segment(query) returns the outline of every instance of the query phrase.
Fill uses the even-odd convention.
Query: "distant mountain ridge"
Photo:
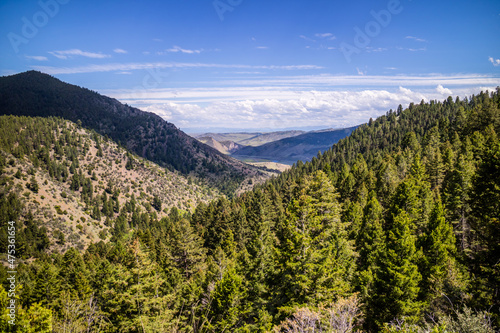
[[[216,140],[212,137],[199,137],[201,138],[197,138],[197,140],[211,147],[216,149],[224,154],[230,154],[234,152],[243,147],[243,146],[239,144],[232,141],[218,141]]]
[[[265,159],[281,163],[292,164],[300,160],[305,161],[309,161],[312,157],[316,156],[319,151],[324,152],[340,140],[350,135],[358,126],[342,129],[329,129],[318,131],[313,131],[264,144],[256,147],[246,146],[236,151],[231,155],[237,158],[244,159],[248,158]]]
[[[10,76],[0,77],[0,114],[24,116],[59,117],[78,123],[87,128],[93,129],[102,135],[107,136],[139,155],[172,170],[176,170],[186,175],[193,175],[204,179],[227,194],[232,194],[248,178],[266,176],[257,169],[222,154],[215,149],[201,143],[186,134],[154,113],[145,112],[121,103],[116,100],[99,94],[88,89],[65,83],[49,75],[34,71],[30,71]]]
[[[306,133],[305,131],[295,130],[290,130],[286,131],[262,132],[247,132],[225,133],[207,133],[192,135],[196,138],[199,139],[207,137],[210,137],[219,142],[228,141],[232,141],[243,146],[256,146],[286,138],[295,136]]]

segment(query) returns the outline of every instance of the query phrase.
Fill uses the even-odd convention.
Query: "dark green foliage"
[[[374,272],[374,283],[368,301],[367,321],[368,327],[372,325],[381,328],[385,322],[389,322],[394,318],[407,317],[414,321],[418,321],[422,305],[417,299],[420,290],[419,285],[422,278],[417,265],[420,254],[416,248],[416,238],[411,229],[411,220],[408,213],[402,210],[393,218],[392,227],[388,230],[385,247],[377,251],[376,268]]]
[[[153,197],[153,201],[152,205],[154,209],[155,208],[157,211],[161,211],[162,205],[161,199],[156,195]]]
[[[353,269],[353,258],[348,240],[345,226],[340,219],[340,210],[335,189],[322,170],[310,177],[306,177],[302,188],[295,199],[289,204],[278,250],[280,263],[277,280],[279,284],[277,297],[280,301],[277,305],[282,307],[282,311],[289,312],[293,306],[323,302],[329,302],[350,292],[350,280]]]
[[[132,170],[134,167],[134,163],[131,155],[128,154],[127,157],[127,161],[125,167],[128,170]]]
[[[475,240],[472,245],[471,262],[472,267],[477,279],[476,282],[480,282],[479,286],[482,290],[484,297],[483,301],[496,309],[500,308],[500,302],[496,296],[500,291],[500,267],[498,259],[500,256],[500,244],[499,240],[500,230],[500,144],[497,137],[487,143],[484,153],[481,157],[482,161],[473,180],[470,202],[471,208],[471,227],[474,232]]]
[[[49,247],[50,243],[47,233],[46,227],[42,226],[40,222],[33,219],[33,215],[29,212],[26,216],[22,216],[23,205],[18,195],[14,192],[11,192],[7,195],[0,193],[0,245],[7,249],[8,241],[8,226],[13,226],[7,223],[11,221],[15,222],[15,251],[16,257],[23,258],[28,258],[32,256],[39,256]]]

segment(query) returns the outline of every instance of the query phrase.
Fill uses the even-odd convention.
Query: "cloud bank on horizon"
[[[86,87],[147,111],[155,112],[181,128],[202,131],[212,128],[241,129],[266,129],[351,126],[366,122],[398,106],[456,96],[461,98],[500,86],[500,44],[495,42],[500,30],[500,2],[492,0],[470,5],[469,1],[392,0],[345,2],[317,0],[276,3],[262,0],[201,2],[195,6],[189,2],[149,1],[142,3],[130,0],[99,3],[64,0],[42,0],[38,2],[23,2],[8,0],[0,3],[0,48],[0,75],[7,75],[33,69],[53,75],[64,81]]]

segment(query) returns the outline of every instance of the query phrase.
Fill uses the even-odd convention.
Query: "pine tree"
[[[423,304],[417,300],[419,292],[419,284],[422,278],[417,265],[420,255],[416,248],[416,238],[411,229],[411,220],[407,211],[401,210],[393,219],[392,225],[387,234],[386,247],[377,252],[377,266],[374,273],[374,283],[371,296],[367,301],[366,325],[370,328],[381,328],[383,324],[397,318],[414,321],[419,319]]]
[[[207,260],[207,278],[205,282],[206,295],[207,295],[206,301],[208,306],[206,317],[207,321],[207,327],[210,331],[217,332],[226,330],[233,331],[238,326],[246,311],[245,311],[243,282],[242,276],[237,272],[236,251],[236,244],[232,232],[228,230],[223,237],[221,245],[216,248],[214,252]]]
[[[205,261],[205,250],[202,246],[202,240],[191,226],[188,220],[181,218],[179,220],[173,221],[167,225],[167,232],[166,239],[170,249],[169,254],[170,258],[181,272],[185,279],[188,280],[198,271],[204,268],[203,262]]]
[[[444,181],[443,188],[443,201],[446,207],[448,217],[456,227],[457,236],[459,237],[460,251],[469,250],[470,242],[470,227],[468,219],[470,212],[470,194],[472,186],[472,177],[476,169],[470,141],[467,137],[462,146],[458,139],[456,143],[462,151],[457,158],[453,170],[447,176]]]
[[[354,262],[351,245],[347,239],[346,227],[340,220],[340,207],[337,201],[337,194],[330,181],[322,171],[318,171],[311,177],[306,177],[299,197],[293,200],[288,206],[284,229],[284,236],[279,253],[281,264],[279,277],[276,281],[280,294],[275,296],[280,300],[284,315],[291,311],[293,306],[301,304],[313,304],[331,301],[350,292],[349,282],[351,277]]]
[[[498,261],[500,257],[500,243],[497,238],[500,233],[500,144],[497,139],[488,142],[485,147],[482,157],[482,161],[473,180],[470,202],[472,219],[471,224],[476,236],[476,242],[472,247],[473,252],[471,258],[470,264],[473,271],[476,275],[476,288],[481,290],[483,295],[478,301],[482,301],[496,308],[500,308],[500,301],[492,295],[500,293],[500,267]]]
[[[73,174],[71,182],[70,189],[74,191],[78,191],[79,190],[81,185],[80,183],[80,179],[79,175],[75,172],[73,172]]]
[[[101,213],[97,204],[95,205],[94,205],[92,210],[91,217],[94,219],[99,221],[101,218]]]
[[[406,212],[411,221],[410,226],[420,240],[425,230],[432,205],[432,196],[429,184],[425,179],[425,173],[423,165],[421,163],[419,155],[415,155],[410,170],[410,175],[403,182],[399,184],[391,201],[391,206],[388,211],[389,215],[387,219],[388,224],[387,228],[391,229],[392,218],[398,215],[402,209]]]
[[[51,305],[58,298],[59,290],[59,284],[57,279],[58,271],[53,265],[47,262],[43,262],[40,268],[37,273],[35,283],[33,299],[30,301],[34,303],[37,302],[43,305]]]
[[[421,268],[422,277],[421,288],[422,299],[430,304],[430,309],[432,313],[436,313],[449,305],[448,299],[454,298],[465,289],[464,281],[457,262],[455,259],[456,253],[456,241],[452,225],[446,221],[443,206],[439,197],[438,197],[431,213],[425,239],[423,243],[424,264]]]
[[[27,186],[32,192],[37,193],[38,193],[39,189],[39,185],[37,181],[36,180],[35,176],[32,176],[30,180],[29,184],[27,184]]]
[[[267,193],[257,190],[254,194],[250,207],[247,211],[247,222],[250,227],[249,234],[249,239],[246,245],[241,265],[245,275],[243,282],[248,294],[247,302],[251,305],[249,316],[256,318],[259,316],[259,310],[265,309],[268,299],[270,290],[269,289],[270,276],[274,275],[274,237],[271,230],[274,228],[274,223],[273,218],[277,215],[273,213],[272,205]]]
[[[156,208],[154,209],[160,212],[162,207],[162,203],[160,197],[159,199],[158,195],[154,195],[153,200],[153,205],[152,203],[153,208]]]
[[[62,261],[62,265],[59,274],[62,281],[64,281],[61,285],[61,289],[82,297],[88,295],[90,292],[90,286],[88,278],[89,274],[84,263],[83,259],[78,251],[74,247],[68,249],[64,255]]]
[[[356,249],[359,254],[358,261],[358,270],[363,271],[368,269],[375,264],[375,255],[384,245],[384,234],[382,226],[383,221],[382,216],[382,208],[377,199],[375,192],[371,191],[369,199],[364,209],[361,227],[356,238]]]

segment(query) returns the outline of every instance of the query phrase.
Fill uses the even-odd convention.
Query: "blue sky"
[[[443,100],[449,95],[462,97],[500,86],[500,1],[355,0],[351,1],[321,0],[216,0],[110,1],[74,0],[7,1],[0,1],[0,75],[7,75],[34,69],[50,74],[64,81],[91,89],[147,111],[155,112],[186,131],[344,127],[363,123],[403,104],[434,99]]]

